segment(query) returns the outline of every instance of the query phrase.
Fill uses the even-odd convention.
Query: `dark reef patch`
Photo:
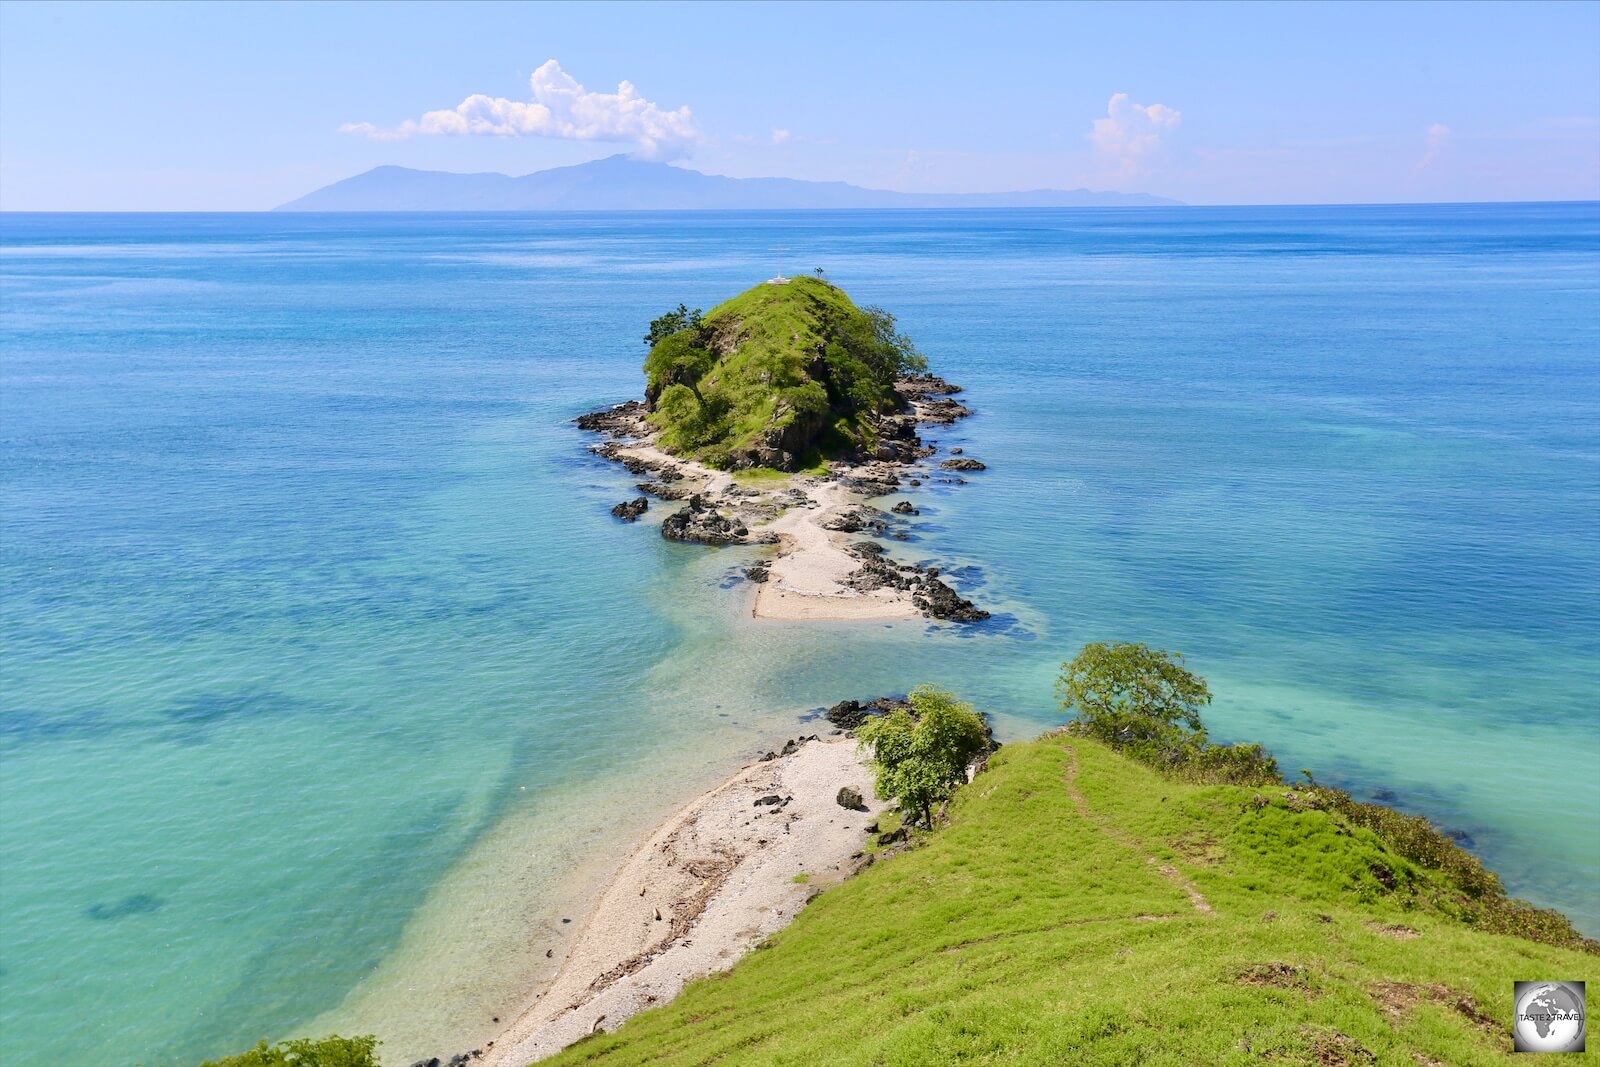
[[[115,903],[97,903],[85,909],[83,914],[89,919],[99,921],[115,920],[135,915],[152,913],[162,909],[166,902],[153,894],[142,893],[128,896]]]

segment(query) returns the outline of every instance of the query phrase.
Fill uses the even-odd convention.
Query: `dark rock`
[[[766,762],[774,760],[778,758],[777,753],[773,751],[768,751],[765,755],[760,758],[759,762]]]
[[[658,497],[659,499],[671,501],[686,499],[693,493],[692,485],[663,480],[652,482],[640,482],[635,487],[640,491]]]
[[[750,581],[758,584],[767,582],[770,578],[769,565],[765,562],[761,562],[745,569],[744,576]]]
[[[761,807],[759,806],[777,805],[782,803],[782,797],[774,794],[761,797],[754,801],[754,806]]]
[[[891,508],[891,511],[898,514],[913,515],[917,515],[921,513],[908,501],[900,501]]]
[[[858,569],[845,579],[843,584],[858,591],[867,592],[882,588],[891,588],[907,590],[914,584],[913,577],[921,579],[915,567],[904,567],[880,555],[865,555]]]
[[[868,717],[868,712],[864,710],[859,702],[854,700],[844,700],[827,710],[826,717],[829,722],[844,729],[852,729],[857,726]]]
[[[971,601],[961,597],[952,589],[936,578],[926,578],[912,598],[914,604],[933,618],[963,622],[980,621],[990,617],[990,613],[977,607]]]
[[[944,398],[929,401],[919,402],[916,407],[917,418],[923,422],[947,425],[972,414],[971,409],[952,399]]]
[[[868,810],[864,802],[864,798],[860,792],[850,787],[841,787],[836,796],[836,802],[845,809],[863,811]]]
[[[792,739],[786,742],[781,751],[781,755],[791,755],[798,751],[800,745],[796,740]]]
[[[916,478],[912,478],[914,479],[910,479],[909,484],[914,487],[919,487],[923,484],[921,480]]]
[[[620,503],[614,506],[610,511],[613,516],[627,522],[635,522],[648,508],[648,499],[642,496],[631,501]]]
[[[855,505],[843,509],[822,523],[823,528],[839,532],[852,533],[870,529],[880,531],[886,527],[882,513],[873,508],[863,505]]]
[[[960,447],[954,447],[950,449],[952,455],[959,455],[963,454],[964,449]]]
[[[942,469],[965,471],[977,471],[987,469],[985,464],[975,459],[968,457],[962,457],[944,460],[940,465]]]
[[[874,542],[866,541],[857,541],[848,546],[846,550],[859,558],[864,558],[869,555],[881,555],[886,551],[884,547]]]
[[[878,846],[886,846],[905,841],[908,837],[908,832],[904,826],[888,833],[880,834],[877,839]]]
[[[668,516],[662,523],[661,532],[663,538],[674,541],[722,545],[746,543],[776,543],[777,535],[769,532],[753,536],[743,523],[726,516],[707,504],[703,497],[697,493],[689,497],[688,506]]]
[[[575,421],[579,428],[589,431],[631,436],[645,432],[644,418],[648,412],[643,401],[633,400],[612,407],[578,416]]]
[[[930,373],[904,376],[895,382],[895,389],[904,396],[913,397],[950,394],[961,392],[963,387],[946,382],[937,376]]]

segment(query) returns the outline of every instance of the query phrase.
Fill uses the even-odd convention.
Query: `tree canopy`
[[[663,339],[686,330],[698,332],[703,323],[703,311],[697,308],[690,311],[685,304],[680,303],[677,308],[652,320],[647,335],[642,339],[647,347],[653,347]]]
[[[869,751],[879,798],[899,800],[903,813],[919,813],[924,826],[931,824],[931,804],[949,797],[955,787],[965,782],[968,765],[991,744],[983,718],[971,705],[942,690],[922,685],[910,694],[911,711],[901,708],[886,716],[866,719],[855,731],[861,748]]]
[[[796,470],[804,458],[870,447],[875,441],[877,415],[900,407],[894,384],[901,375],[926,369],[927,362],[885,309],[856,306],[843,290],[818,277],[799,276],[780,284],[760,284],[703,314],[682,304],[653,320],[645,339],[651,350],[645,362],[647,400],[664,450],[720,467],[765,466]]]
[[[1063,711],[1077,713],[1068,727],[1124,750],[1146,762],[1216,780],[1238,782],[1277,781],[1276,761],[1259,745],[1217,745],[1209,741],[1199,710],[1210,702],[1211,694],[1204,679],[1185,668],[1182,655],[1154,649],[1142,643],[1097,642],[1087,644],[1073,660],[1062,664],[1055,688]]]

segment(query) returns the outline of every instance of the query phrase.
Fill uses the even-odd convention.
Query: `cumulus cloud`
[[[1103,161],[1120,176],[1137,176],[1147,172],[1165,137],[1178,127],[1181,121],[1181,112],[1160,103],[1147,106],[1133,103],[1128,93],[1114,93],[1107,104],[1107,117],[1094,120],[1090,138]]]
[[[1424,132],[1424,153],[1413,169],[1413,174],[1419,173],[1432,165],[1449,147],[1453,138],[1453,134],[1449,127],[1440,123],[1433,123]]]
[[[780,145],[790,141],[793,136],[790,130],[782,128],[775,128],[771,131],[770,140],[772,145]]]
[[[530,79],[531,99],[525,102],[478,94],[471,95],[453,109],[435,110],[391,128],[365,122],[343,124],[339,132],[381,140],[401,140],[424,135],[482,135],[508,137],[533,136],[636,144],[640,155],[650,158],[667,158],[683,155],[701,138],[688,106],[669,111],[642,97],[632,83],[623,80],[615,93],[590,92],[552,59],[535,70]]]

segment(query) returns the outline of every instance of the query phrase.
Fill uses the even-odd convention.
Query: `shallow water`
[[[795,733],[813,706],[937,681],[996,711],[1003,736],[1024,737],[1057,720],[1049,690],[1056,665],[1088,639],[1129,638],[1184,651],[1218,694],[1208,718],[1218,736],[1265,741],[1290,768],[1397,802],[1464,833],[1516,893],[1600,927],[1600,285],[1600,206],[532,216],[4,216],[0,221],[1,632],[0,687],[0,1063],[182,1061],[325,1026],[379,1028],[396,1062],[469,1048],[540,974],[582,897],[635,832],[749,755]],[[867,302],[885,304],[980,413],[937,437],[992,464],[966,486],[908,492],[922,510],[899,554],[952,566],[997,618],[985,626],[751,624],[732,572],[749,554],[674,545],[606,514],[631,479],[586,454],[572,415],[637,393],[644,324],[678,301],[705,306],[770,274],[778,242]]]

